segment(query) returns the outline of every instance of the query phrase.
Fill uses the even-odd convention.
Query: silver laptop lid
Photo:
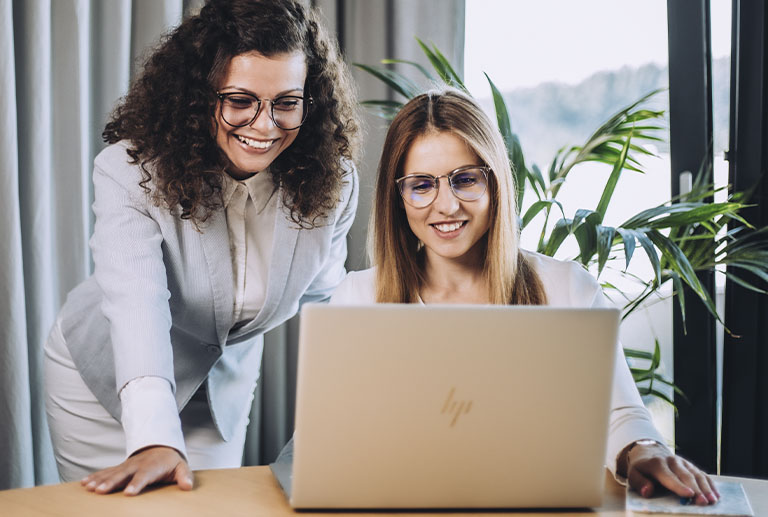
[[[604,461],[619,316],[618,310],[504,306],[379,305],[361,306],[306,305],[302,312],[300,332],[295,445],[290,503],[296,508],[396,508],[587,507],[600,505],[604,481]]]

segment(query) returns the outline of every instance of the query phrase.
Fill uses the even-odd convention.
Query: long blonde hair
[[[489,177],[490,213],[490,228],[487,234],[483,270],[492,303],[505,304],[537,305],[546,303],[546,295],[536,271],[520,252],[518,219],[515,207],[515,188],[510,164],[502,137],[479,106],[468,96],[454,89],[446,89],[422,94],[409,101],[394,118],[386,137],[379,166],[374,201],[374,208],[369,234],[372,238],[372,256],[376,269],[376,301],[382,303],[415,303],[418,299],[418,292],[424,281],[424,258],[419,241],[410,229],[394,179],[402,176],[405,159],[413,141],[431,131],[448,132],[460,137],[492,171]]]

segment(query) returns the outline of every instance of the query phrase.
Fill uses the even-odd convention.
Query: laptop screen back
[[[303,308],[300,330],[295,446],[290,504],[298,508],[411,508],[584,507],[600,505],[604,481],[604,461],[619,315],[617,310],[500,306],[429,306],[383,304],[364,306],[307,305]]]

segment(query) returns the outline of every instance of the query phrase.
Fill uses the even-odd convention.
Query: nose
[[[275,125],[270,115],[271,105],[267,102],[262,102],[261,108],[255,119],[251,122],[252,123],[248,126],[257,130],[271,130]]]
[[[436,198],[432,206],[440,213],[446,215],[450,215],[454,214],[458,211],[460,206],[459,201],[453,193],[447,177],[442,177],[438,179],[439,185]]]

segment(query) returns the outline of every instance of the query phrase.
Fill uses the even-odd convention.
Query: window
[[[666,5],[663,1],[640,4],[600,0],[573,2],[550,0],[532,3],[508,2],[501,0],[466,0],[465,81],[471,92],[481,100],[491,114],[493,110],[489,87],[482,72],[487,73],[504,95],[509,109],[513,131],[518,134],[528,163],[535,163],[544,172],[561,146],[583,143],[597,127],[611,115],[652,90],[668,87]],[[668,146],[664,143],[652,149],[660,157],[643,159],[646,175],[625,171],[606,215],[606,222],[616,225],[643,209],[665,202],[670,199]],[[586,165],[571,174],[558,197],[569,217],[579,208],[595,208],[611,167],[600,165]],[[537,232],[523,231],[523,247],[535,249]],[[656,109],[668,110],[668,95],[664,91],[652,101]],[[633,259],[634,273],[648,275],[651,267]],[[579,252],[573,243],[560,257],[575,256]],[[533,195],[528,195],[522,208],[533,202]]]

